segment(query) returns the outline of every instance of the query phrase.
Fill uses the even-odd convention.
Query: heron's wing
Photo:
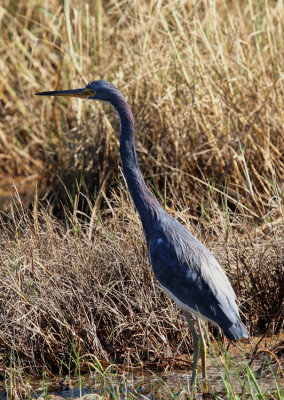
[[[200,242],[176,220],[170,217],[165,223],[161,223],[156,227],[149,241],[149,248],[150,256],[154,272],[159,282],[166,290],[178,303],[182,307],[185,305],[196,311],[205,317],[217,323],[222,326],[234,323],[238,318],[238,311],[235,301],[235,294],[228,279],[215,258],[204,245]]]

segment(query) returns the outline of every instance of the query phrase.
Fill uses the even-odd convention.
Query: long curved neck
[[[133,115],[131,109],[123,96],[119,93],[117,97],[111,101],[112,106],[114,107],[118,114],[120,119],[120,151],[123,169],[129,190],[141,220],[146,237],[150,234],[151,230],[159,215],[161,207],[157,200],[150,191],[146,185],[138,165],[135,144],[135,128]]]

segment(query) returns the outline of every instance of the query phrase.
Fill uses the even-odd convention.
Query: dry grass
[[[41,206],[39,214],[35,208],[32,215],[19,209],[18,215],[8,212],[2,220],[1,261],[1,301],[0,348],[9,360],[13,348],[13,358],[21,360],[22,365],[37,372],[44,367],[53,370],[65,368],[74,363],[74,350],[84,359],[86,354],[95,354],[101,359],[122,364],[157,365],[166,358],[170,364],[178,360],[180,356],[190,352],[191,344],[186,323],[180,312],[159,287],[150,268],[142,230],[130,200],[125,191],[122,205],[119,198],[112,204],[113,216],[101,213],[91,228],[89,221],[82,223],[67,211],[65,222],[57,220]],[[206,243],[217,256],[231,278],[241,303],[243,318],[253,335],[270,324],[269,334],[281,328],[281,302],[280,289],[284,257],[282,243],[283,227],[270,231],[264,235],[249,232],[249,227],[244,227],[245,234],[236,237],[233,224],[226,228],[214,226],[213,236],[210,228],[202,224],[191,224],[188,218],[181,214],[176,214],[178,218],[184,221],[194,234],[201,239],[205,232]],[[217,233],[218,243],[213,239]]]
[[[32,96],[37,91],[80,87],[90,80],[104,78],[118,85],[132,106],[137,126],[137,147],[141,168],[148,183],[172,213],[188,226],[190,230],[211,248],[228,272],[240,299],[252,334],[267,327],[279,330],[283,289],[284,101],[283,69],[284,61],[284,9],[281,1],[226,2],[222,1],[178,2],[171,0],[156,3],[137,0],[133,2],[65,2],[64,8],[55,1],[32,0],[27,3],[5,0],[0,9],[0,97],[0,195],[3,209],[1,236],[0,305],[0,345],[3,353],[12,349],[24,365],[37,369],[45,365],[53,369],[68,364],[72,345],[82,354],[91,352],[116,362],[148,362],[156,358],[173,357],[190,349],[184,321],[174,306],[158,287],[149,268],[142,230],[124,187],[119,167],[118,120],[110,106],[87,102],[43,99]],[[21,198],[14,206],[10,205],[14,185]],[[38,197],[47,201],[43,207],[34,195],[36,186]],[[25,208],[33,203],[31,212]]]
[[[44,100],[32,96],[35,92],[45,89],[80,87],[91,79],[104,78],[117,84],[128,98],[134,112],[137,126],[138,151],[142,169],[150,182],[154,179],[159,188],[163,188],[166,180],[169,193],[173,192],[198,213],[203,196],[200,187],[206,191],[210,183],[218,190],[227,190],[230,208],[247,213],[251,216],[264,217],[268,214],[274,221],[280,216],[279,199],[283,194],[284,153],[283,136],[283,37],[283,5],[281,1],[262,3],[250,1],[245,8],[236,2],[232,6],[222,2],[200,2],[193,7],[190,1],[180,5],[170,1],[156,5],[146,2],[110,2],[102,4],[99,0],[92,5],[82,2],[73,7],[67,1],[64,9],[54,1],[42,4],[37,0],[32,0],[28,7],[9,1],[1,11],[1,90],[2,103],[1,138],[1,164],[4,196],[11,178],[16,182],[21,193],[27,193],[27,185],[34,186],[37,179],[40,193],[46,193],[46,183],[53,189],[57,175],[74,180],[74,176],[80,176],[83,157],[89,193],[102,185],[114,183],[116,174],[108,174],[118,160],[117,131],[118,122],[112,110],[89,102],[69,102],[56,100],[53,108],[50,99]],[[82,140],[74,133],[68,133],[72,126],[81,124]]]

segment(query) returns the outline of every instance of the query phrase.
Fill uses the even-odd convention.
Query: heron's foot
[[[192,374],[190,386],[192,391],[194,391],[197,387],[196,383],[197,381],[197,370],[194,370],[193,368]]]
[[[206,378],[200,381],[200,383],[199,388],[201,392],[205,393],[209,393],[210,391],[208,383],[207,378]]]
[[[200,391],[204,393],[209,393],[210,391],[210,385],[208,382],[207,378],[205,379],[200,379],[197,386],[197,372],[195,375],[193,372],[190,385],[192,393],[198,388],[199,390]]]
[[[192,385],[192,380],[190,386],[189,390],[189,394],[193,397],[191,398],[195,398],[195,395],[198,389],[197,385],[195,384],[197,383],[193,384]]]

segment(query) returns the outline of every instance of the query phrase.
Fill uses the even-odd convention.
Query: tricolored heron
[[[115,108],[120,120],[120,151],[123,169],[129,190],[142,223],[153,270],[161,286],[171,298],[173,298],[183,311],[193,335],[194,347],[193,368],[191,382],[193,388],[196,384],[198,359],[201,352],[202,370],[203,377],[206,382],[206,346],[203,335],[200,318],[206,319],[220,326],[230,341],[248,337],[247,330],[241,321],[236,303],[236,295],[226,275],[217,261],[210,251],[180,223],[163,209],[146,185],[139,168],[135,146],[135,128],[133,115],[130,107],[120,91],[112,84],[102,79],[89,83],[85,88],[69,90],[36,93],[43,96],[63,96],[76,97],[109,102]],[[198,332],[197,332],[191,319],[190,314],[194,316],[197,322]]]

